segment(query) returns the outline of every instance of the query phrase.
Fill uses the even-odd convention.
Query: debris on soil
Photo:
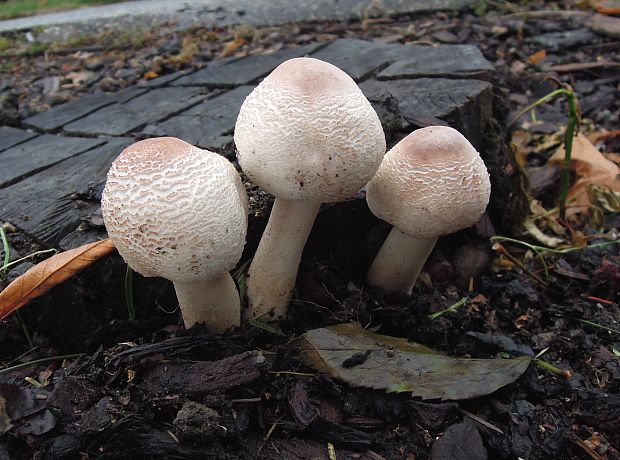
[[[386,294],[363,285],[365,271],[390,228],[372,217],[362,200],[324,207],[306,249],[288,316],[274,330],[252,323],[219,336],[208,336],[200,325],[186,332],[178,323],[175,294],[170,283],[135,276],[133,290],[138,319],[127,322],[124,286],[125,265],[118,255],[106,256],[0,323],[0,458],[71,458],[82,456],[105,458],[348,458],[373,459],[519,458],[620,459],[620,270],[617,194],[599,188],[587,194],[591,211],[559,219],[557,210],[562,164],[550,159],[562,142],[567,116],[565,100],[557,99],[541,105],[513,122],[513,162],[496,168],[507,175],[518,173],[518,184],[494,187],[493,193],[503,200],[516,193],[525,198],[514,209],[499,206],[473,229],[440,240],[410,298]],[[258,29],[239,26],[117,35],[106,33],[61,44],[31,43],[18,34],[0,41],[0,124],[15,127],[32,115],[83,96],[157,85],[222,58],[227,59],[340,38],[361,38],[382,43],[476,44],[497,71],[490,77],[498,97],[496,120],[512,117],[565,82],[573,88],[581,105],[581,131],[609,163],[620,164],[617,19],[603,2],[559,2],[538,0],[524,5],[508,2],[476,2],[471,10],[350,22],[328,21]],[[480,392],[459,380],[452,393],[411,388],[393,393],[367,388],[365,368],[375,362],[377,353],[400,353],[375,343],[338,354],[330,366],[350,375],[345,384],[327,368],[307,364],[288,341],[309,331],[357,321],[376,336],[402,337],[461,362],[473,359],[493,363],[520,363],[518,372],[503,374],[501,385],[483,376],[488,391]],[[271,202],[263,192],[251,189],[253,220],[244,261],[249,259],[263,229]],[[373,102],[389,132],[398,132],[404,124],[393,96],[379,93]],[[44,248],[6,225],[13,261]],[[483,140],[482,150],[493,153],[504,147],[503,126],[495,126],[495,135]],[[2,289],[38,260],[36,256],[0,275]],[[570,379],[528,363],[535,355],[555,368],[572,370]],[[79,195],[96,203],[98,184]],[[419,118],[416,127],[444,121]],[[507,232],[511,238],[498,237],[500,219]],[[95,212],[87,225],[102,227]],[[420,402],[411,393],[433,398]],[[528,210],[527,220],[513,209]]]

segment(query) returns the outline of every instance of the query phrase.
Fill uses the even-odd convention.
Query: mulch
[[[620,459],[620,269],[617,245],[604,245],[536,258],[525,246],[503,241],[504,256],[493,251],[487,238],[495,232],[492,222],[440,240],[412,297],[390,296],[363,286],[364,273],[388,229],[364,208],[341,204],[326,208],[317,227],[337,231],[316,231],[308,243],[289,314],[278,326],[284,338],[254,324],[215,338],[199,327],[186,331],[178,325],[174,292],[166,282],[135,277],[133,289],[139,319],[128,322],[123,291],[124,264],[118,256],[106,258],[21,310],[22,321],[34,336],[32,350],[18,321],[10,319],[0,326],[0,362],[6,367],[39,358],[84,352],[84,356],[48,362],[0,374],[0,458],[330,458],[332,448],[337,458],[389,459],[510,458]],[[398,43],[465,43],[477,45],[496,68],[492,82],[503,89],[512,114],[558,87],[559,82],[568,83],[579,95],[584,131],[614,130],[619,126],[618,37],[588,10],[566,2],[528,2],[526,7],[510,3],[481,2],[473,11],[348,22],[297,24],[265,29],[242,26],[216,30],[163,31],[131,37],[100,36],[37,50],[15,37],[17,45],[5,52],[0,69],[0,124],[16,126],[35,113],[90,93],[114,91],[187,68],[199,68],[218,57],[259,53],[290,45],[347,37]],[[381,334],[405,337],[451,356],[486,358],[543,354],[542,359],[561,370],[570,371],[570,379],[533,365],[515,382],[486,397],[457,402],[425,401],[346,385],[303,365],[288,345],[289,339],[313,328],[353,321],[378,329]],[[515,121],[512,128],[529,133],[522,169],[544,168],[553,149],[539,147],[563,129],[567,116],[566,102],[558,99]],[[591,245],[617,238],[618,214],[609,214],[595,229],[586,218],[564,222],[568,233],[583,235]],[[558,197],[559,175],[550,176],[538,197],[551,205]],[[33,244],[25,236],[9,234],[16,251],[27,254]],[[432,320],[428,316],[452,305],[467,296],[466,305]],[[618,141],[613,138],[600,148],[618,153]],[[264,225],[264,217],[251,229],[256,240]],[[501,230],[523,240],[520,227]]]

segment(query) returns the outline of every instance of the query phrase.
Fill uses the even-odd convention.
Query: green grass
[[[0,2],[0,19],[8,19],[63,10],[73,9],[85,6],[103,4],[116,2],[121,0],[9,0],[5,2]]]

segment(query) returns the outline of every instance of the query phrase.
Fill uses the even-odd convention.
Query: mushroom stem
[[[248,272],[247,289],[249,308],[243,313],[244,319],[259,318],[273,311],[275,316],[267,320],[278,319],[286,314],[288,303],[294,288],[301,256],[308,237],[320,207],[320,202],[301,200],[289,200],[276,198],[266,227]]]
[[[438,237],[426,238],[413,237],[404,233],[394,226],[375,258],[367,274],[368,283],[391,292],[397,292],[410,295],[420,272],[435,245]]]
[[[226,273],[216,278],[207,280],[185,282],[175,281],[174,285],[186,329],[198,323],[206,323],[210,332],[221,333],[232,327],[240,325],[240,301],[236,286],[230,274]]]

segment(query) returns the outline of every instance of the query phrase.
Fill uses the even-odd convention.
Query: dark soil
[[[363,200],[324,207],[307,245],[288,317],[278,325],[284,337],[250,324],[223,336],[211,336],[200,326],[186,332],[180,324],[172,284],[135,276],[133,289],[138,319],[128,322],[123,288],[125,265],[117,254],[104,259],[19,311],[34,344],[32,349],[16,316],[0,324],[0,363],[7,367],[41,358],[83,353],[79,356],[0,373],[0,451],[0,458],[328,458],[333,447],[337,459],[513,459],[620,459],[620,262],[617,244],[543,257],[548,271],[519,245],[503,243],[513,262],[491,250],[489,239],[498,229],[522,239],[518,225],[507,228],[505,216],[491,215],[474,228],[440,240],[412,297],[389,296],[363,285],[364,274],[390,227],[371,215]],[[616,60],[620,43],[604,35],[570,32],[586,28],[584,12],[560,3],[528,2],[526,9],[507,3],[495,10],[349,23],[298,24],[275,29],[199,30],[140,36],[140,43],[97,42],[104,50],[87,51],[92,43],[70,44],[39,56],[7,56],[0,86],[0,120],[14,125],[35,112],[86,93],[118,89],[191,66],[201,66],[227,49],[232,53],[259,52],[289,43],[303,43],[343,36],[401,42],[422,41],[477,44],[496,66],[495,84],[505,89],[513,112],[554,89],[557,83],[542,78],[551,74],[577,89],[587,129],[618,127],[618,67],[599,67],[560,73],[545,69],[552,65]],[[377,329],[378,333],[407,338],[452,356],[489,358],[535,354],[547,349],[542,359],[572,374],[570,379],[533,365],[515,382],[488,396],[474,400],[450,402],[412,400],[406,396],[350,387],[301,365],[288,340],[312,328],[352,321]],[[565,104],[560,99],[537,112],[537,122],[518,125],[532,135],[524,171],[544,166],[550,153],[535,149],[544,134],[560,130],[567,119]],[[608,215],[602,229],[593,230],[585,218],[564,223],[572,231],[589,235],[589,245],[616,238],[617,215]],[[249,260],[267,220],[269,200],[255,189],[258,205],[251,219],[247,249],[241,264]],[[14,251],[25,255],[33,251],[33,243],[20,234],[9,234]],[[464,307],[431,320],[428,315],[446,308],[465,296],[470,299]],[[556,199],[560,180],[555,174],[542,194],[551,203]],[[10,273],[4,284],[27,269],[24,263]],[[553,45],[556,32],[567,32],[567,41]],[[234,51],[228,44],[237,37],[247,42]],[[547,56],[539,63],[529,56],[544,49]],[[609,142],[606,149],[617,152],[617,143]],[[565,13],[539,13],[559,8]]]

